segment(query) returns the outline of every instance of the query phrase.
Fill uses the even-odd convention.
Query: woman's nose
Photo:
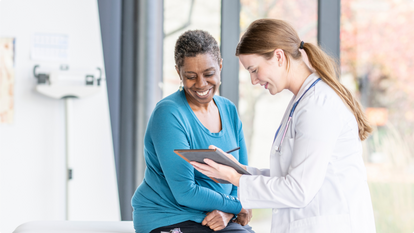
[[[200,77],[196,79],[196,87],[200,88],[205,86],[207,82],[206,81],[203,77]]]

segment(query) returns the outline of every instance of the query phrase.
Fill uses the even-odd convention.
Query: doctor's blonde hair
[[[287,63],[287,69],[289,69],[289,61],[288,56],[293,59],[298,60],[303,58],[299,49],[301,42],[297,33],[292,26],[282,20],[272,19],[260,19],[255,21],[250,25],[237,46],[236,52],[236,56],[243,54],[255,54],[260,55],[267,59],[273,58],[274,49],[283,49]],[[372,129],[368,122],[360,104],[352,94],[339,81],[339,70],[337,64],[334,59],[329,56],[317,46],[310,43],[304,43],[303,48],[308,57],[309,63],[322,80],[330,86],[334,90],[353,113],[358,123],[359,138],[364,141],[372,131]]]

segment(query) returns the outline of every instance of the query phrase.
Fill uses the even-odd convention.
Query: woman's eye
[[[206,74],[203,76],[207,77],[210,77],[214,75],[214,73],[209,73],[211,74]]]
[[[189,80],[192,80],[196,78],[195,76],[191,77],[185,77]]]
[[[257,68],[256,70],[253,70],[252,73],[256,73],[257,72]]]

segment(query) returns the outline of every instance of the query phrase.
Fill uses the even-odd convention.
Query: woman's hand
[[[243,226],[247,225],[250,221],[252,217],[252,210],[250,209],[242,209],[240,213],[237,216],[236,220],[233,221],[237,223],[238,223]]]
[[[208,213],[202,222],[202,225],[206,225],[207,226],[211,229],[215,231],[218,231],[224,229],[228,224],[233,217],[234,215],[232,214],[223,212],[218,210],[214,210],[214,211]]]

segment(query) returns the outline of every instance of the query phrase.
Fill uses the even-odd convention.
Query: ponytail
[[[339,81],[339,70],[335,61],[317,46],[309,43],[302,43],[297,33],[292,26],[282,20],[272,19],[260,19],[253,22],[248,28],[246,32],[242,37],[236,49],[236,56],[243,54],[257,54],[269,59],[273,56],[273,51],[278,48],[283,50],[286,55],[295,60],[301,59],[301,54],[298,48],[303,48],[308,57],[310,64],[323,81],[329,85],[334,90],[353,113],[357,121],[360,139],[365,140],[372,131],[372,129],[367,120],[360,104],[346,88]]]
[[[339,74],[339,70],[334,59],[333,59],[324,52],[317,46],[310,43],[304,43],[303,48],[306,53],[308,57],[309,62],[312,67],[325,83],[326,83],[334,90],[353,113],[357,121],[359,132],[359,138],[364,141],[372,131],[372,127],[370,126],[368,121],[364,113],[360,104],[356,99],[349,91],[345,86],[340,83],[338,78]]]

